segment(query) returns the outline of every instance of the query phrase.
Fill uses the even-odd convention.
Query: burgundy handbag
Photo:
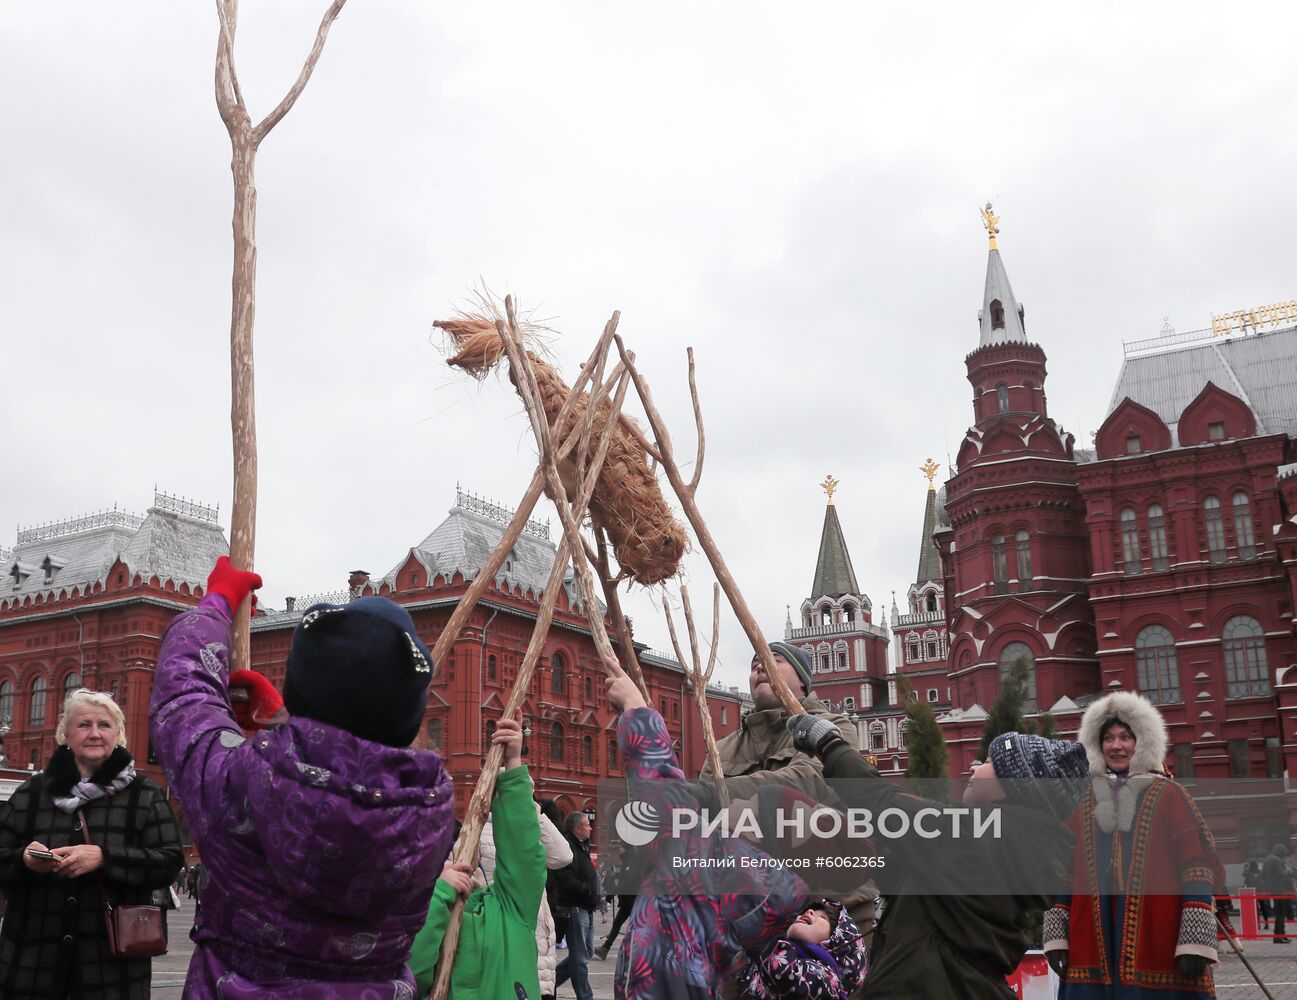
[[[116,958],[149,958],[166,954],[167,942],[161,907],[149,904],[119,905],[114,907],[103,884],[100,880],[98,884],[103,906],[110,954]],[[88,825],[82,811],[77,811],[87,845],[91,843]]]

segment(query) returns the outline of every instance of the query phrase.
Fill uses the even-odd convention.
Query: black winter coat
[[[590,857],[590,846],[588,841],[582,842],[569,835],[565,835],[573,852],[573,862],[567,866],[554,872],[558,887],[557,898],[559,906],[593,910],[599,905],[598,876]]]
[[[104,853],[104,867],[76,880],[34,873],[23,864],[22,851],[35,839],[52,848],[85,843],[76,815],[63,812],[52,802],[51,787],[64,791],[78,778],[69,749],[59,748],[47,769],[22,784],[0,808],[0,886],[8,898],[8,908],[0,934],[0,996],[8,1000],[46,1000],[68,996],[93,1000],[147,1000],[150,992],[150,959],[114,959],[109,954],[99,886],[104,885],[113,903],[148,904],[154,890],[169,885],[184,862],[178,826],[161,787],[142,774],[112,796],[94,800],[83,807],[92,840]],[[94,777],[96,781],[115,764],[114,777],[131,758],[120,748]]]
[[[885,875],[895,892],[876,931],[869,972],[861,996],[870,1000],[910,1000],[919,996],[956,1000],[1012,1000],[1014,995],[1004,978],[1017,967],[1029,945],[1028,913],[1038,915],[1053,899],[1046,894],[925,895],[909,886],[915,864],[925,865],[922,884],[928,887],[949,877],[949,884],[959,884],[961,871],[976,869],[990,878],[1004,870],[1029,865],[1043,873],[1052,873],[1061,884],[1075,842],[1071,833],[1052,814],[1006,801],[991,804],[1003,810],[1002,839],[956,839],[944,841],[942,850],[936,852],[917,839],[875,840],[875,847],[889,857]],[[912,796],[884,779],[854,748],[840,741],[824,752],[824,772],[849,807],[871,809],[876,816],[889,807],[913,815],[920,810],[949,805]]]

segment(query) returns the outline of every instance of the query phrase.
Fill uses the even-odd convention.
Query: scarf
[[[56,807],[70,815],[90,802],[108,797],[125,788],[134,780],[136,774],[130,754],[122,747],[116,748],[108,759],[89,778],[80,779],[71,750],[61,746],[53,756],[47,769],[51,777],[50,794]]]

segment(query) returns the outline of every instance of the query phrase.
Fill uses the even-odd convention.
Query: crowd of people
[[[184,996],[197,1000],[422,998],[433,987],[450,921],[462,919],[448,976],[452,998],[550,998],[569,985],[578,1000],[591,999],[590,962],[606,961],[620,934],[613,985],[619,998],[1010,998],[1006,979],[1040,935],[1065,1000],[1210,998],[1216,940],[1212,898],[1224,877],[1209,833],[1188,794],[1165,771],[1166,731],[1157,709],[1136,693],[1111,693],[1087,707],[1076,743],[1016,732],[996,736],[968,782],[963,802],[1001,814],[1002,837],[961,837],[950,803],[915,796],[884,779],[861,752],[853,724],[817,699],[808,654],[786,643],[772,644],[773,662],[805,711],[790,716],[757,657],[749,675],[754,708],[720,744],[721,773],[683,774],[665,722],[613,660],[606,667],[629,799],[648,804],[660,825],[648,842],[628,850],[602,878],[592,855],[590,818],[535,797],[518,719],[501,718],[492,737],[504,755],[476,865],[450,859],[457,825],[450,777],[437,753],[410,748],[423,719],[433,663],[407,612],[388,600],[370,598],[308,608],[293,635],[282,695],[259,676],[230,676],[231,617],[262,581],[220,559],[197,608],[175,618],[165,636],[153,686],[150,740],[202,855],[202,867],[186,868],[177,822],[162,789],[134,768],[121,709],[105,694],[78,689],[65,702],[52,760],[0,806],[0,884],[10,904],[0,934],[0,996],[16,1000],[144,998],[149,995],[150,953],[125,956],[104,909],[142,906],[172,889],[200,899]],[[791,860],[841,845],[805,842],[768,822],[728,837],[670,821],[683,810],[720,810],[722,786],[731,811],[770,817],[778,809],[891,811],[942,839],[938,852],[916,836],[873,840],[849,849],[877,851],[887,863],[876,873],[887,899],[880,922],[875,872],[846,871],[827,892]],[[1277,883],[1288,848],[1282,845],[1255,870],[1258,888]],[[604,941],[595,944],[593,915],[615,897],[615,919]],[[978,891],[950,892],[971,872],[983,880]],[[737,860],[746,880],[737,887],[723,873]]]

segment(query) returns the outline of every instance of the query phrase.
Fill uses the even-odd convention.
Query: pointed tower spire
[[[830,474],[821,485],[828,497],[814,581],[811,592],[811,597],[853,595],[860,593],[842,530],[837,516],[833,495],[839,484]]]
[[[930,458],[920,469],[928,478],[928,487],[916,581],[917,586],[930,581],[941,582],[942,576],[940,556],[933,538],[938,526],[937,495],[935,484],[935,475],[940,466]]]
[[[983,222],[989,237],[989,251],[983,307],[979,313],[980,335],[980,346],[1012,342],[1026,342],[1024,319],[1024,311],[1015,298],[998,248],[999,217],[993,213],[992,206],[989,201],[981,211]]]

